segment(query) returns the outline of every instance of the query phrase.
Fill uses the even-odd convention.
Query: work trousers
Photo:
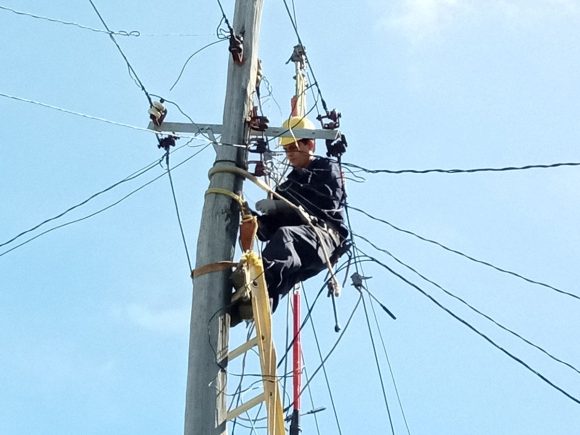
[[[298,225],[296,226],[284,226],[277,229],[268,242],[262,253],[266,281],[270,298],[272,299],[272,311],[275,311],[281,297],[287,294],[298,282],[303,281],[316,275],[326,267],[326,261],[322,246],[324,246],[329,258],[340,244],[340,238],[335,231],[321,228],[316,231],[308,225]]]

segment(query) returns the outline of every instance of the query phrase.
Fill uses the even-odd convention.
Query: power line
[[[188,263],[190,273],[193,269],[193,268],[186,240],[182,223],[180,215],[179,208],[175,192],[171,171],[169,158],[170,154],[168,147],[165,154],[165,159],[167,168],[167,172],[169,180],[178,223]]]
[[[337,411],[330,383],[325,365],[322,365],[323,373],[325,380],[331,403],[335,420],[339,434],[342,435],[342,430]],[[310,321],[317,349],[321,362],[323,359],[322,352],[320,346],[320,344],[314,323],[314,322],[311,316]],[[310,309],[307,298],[303,283],[302,283],[302,290],[308,311]]]
[[[362,302],[368,327],[376,365],[380,380],[383,397],[386,409],[391,432],[393,435],[395,434],[392,417],[389,406],[380,366],[378,359],[372,331],[369,320],[365,301],[361,289],[358,288]],[[345,205],[345,212],[347,224],[349,231],[352,247],[357,251],[356,243],[354,239],[348,206]],[[359,265],[358,259],[355,254],[354,263],[357,274],[362,273],[362,264]],[[394,317],[390,311],[386,310],[388,314]],[[340,162],[339,160],[339,167],[341,167]],[[364,276],[364,271],[361,275]]]
[[[295,33],[299,44],[304,47],[302,40],[299,33],[297,23],[295,19],[295,9],[294,12],[294,17],[288,5],[287,0],[283,0],[284,5],[292,25],[293,29]],[[316,86],[324,110],[327,111],[327,106],[322,94],[319,84],[317,80],[311,63],[305,51],[304,55],[309,67],[313,80],[313,85]]]
[[[0,4],[0,9],[8,11],[18,15],[25,16],[37,19],[51,22],[66,25],[72,26],[86,30],[99,33],[105,33],[110,35],[138,37],[141,36],[140,32],[135,30],[127,32],[128,31],[113,31],[107,30],[97,29],[76,23],[48,17],[38,15],[27,12],[20,11],[1,5]]]
[[[121,198],[113,203],[95,212],[81,218],[73,220],[49,229],[1,253],[0,256],[1,257],[23,246],[44,235],[61,228],[86,220],[99,214],[117,205],[136,193],[164,176],[166,174],[161,174]],[[210,144],[207,145],[174,167],[174,169],[184,164],[205,150]]]
[[[528,278],[518,273],[492,264],[486,261],[477,259],[460,251],[448,247],[439,242],[425,237],[408,230],[401,228],[383,219],[373,216],[365,211],[351,205],[347,207],[363,214],[372,219],[387,225],[392,228],[400,232],[408,234],[421,240],[435,245],[445,250],[461,256],[470,260],[471,261],[484,265],[502,273],[511,275],[521,279],[529,283],[538,285],[552,290],[575,299],[580,300],[580,296],[558,288],[549,284]]]
[[[184,63],[182,67],[178,76],[170,88],[170,91],[174,90],[173,89],[177,84],[180,80],[184,72],[186,67],[192,58],[206,49],[218,43],[225,41],[224,39],[219,39],[217,40],[207,44],[190,55]]]
[[[140,131],[145,131],[151,133],[156,133],[155,131],[150,129],[131,125],[99,117],[78,112],[60,107],[45,103],[11,95],[0,92],[0,97],[2,97],[43,107],[69,114],[114,125],[132,129]]]
[[[389,370],[393,384],[399,406],[408,435],[410,435],[410,431],[409,426],[398,389],[393,370],[387,351],[386,347],[376,313],[373,301],[374,297],[365,287],[365,289],[371,298],[371,308],[377,329]],[[377,301],[381,306],[383,305]]]
[[[89,1],[93,8],[103,25],[106,29],[110,38],[117,48],[119,52],[125,61],[127,65],[130,75],[137,83],[140,87],[146,96],[151,107],[153,104],[151,97],[140,79],[123,51],[101,15],[94,3],[93,0],[89,0]]]
[[[395,434],[393,423],[385,387],[378,357],[375,344],[371,326],[366,305],[367,304],[361,290],[361,297],[367,325],[371,342],[374,357],[376,366],[380,381],[383,396],[388,416],[391,431],[392,435],[396,435]]]
[[[158,165],[161,160],[156,160],[143,168],[136,171],[123,179],[100,191],[94,194],[77,204],[76,204],[55,216],[51,217],[28,229],[18,234],[5,242],[0,243],[0,247],[6,246],[21,237],[35,230],[48,223],[53,221],[86,204],[97,197],[109,191],[122,184],[135,179],[146,173]]]
[[[313,373],[310,378],[304,386],[300,392],[300,397],[304,391],[308,386],[315,376],[322,368],[335,350],[342,339],[348,328],[359,306],[362,299],[362,293],[356,303],[345,325],[336,341],[321,363]]]
[[[518,171],[534,169],[549,169],[561,167],[573,167],[580,166],[580,162],[568,162],[548,164],[533,164],[522,166],[514,166],[491,168],[453,169],[427,169],[423,170],[413,169],[394,170],[386,169],[368,169],[352,163],[343,162],[342,164],[347,167],[354,168],[366,173],[375,174],[383,173],[388,174],[425,174],[432,173],[455,174],[460,174],[486,172],[497,172]]]
[[[399,259],[389,251],[383,248],[377,246],[365,237],[358,235],[354,235],[368,243],[375,249],[388,255],[398,263],[414,273],[422,279],[438,288],[448,295],[466,306],[474,312],[483,317],[505,331],[531,346],[540,351],[553,360],[573,370],[578,374],[580,374],[580,370],[571,364],[560,359],[544,349],[540,346],[535,344],[519,334],[503,325],[488,315],[473,306],[463,299],[444,288],[434,281],[428,278],[409,265]]]
[[[528,370],[554,389],[558,391],[571,400],[580,405],[580,399],[574,396],[563,388],[557,385],[541,373],[533,368],[523,360],[499,345],[493,340],[463,319],[444,306],[432,296],[430,295],[424,290],[388,266],[377,259],[361,251],[360,251],[374,262],[385,269],[398,278],[422,294],[438,307],[455,319],[478,335],[494,347],[502,352],[510,358]]]

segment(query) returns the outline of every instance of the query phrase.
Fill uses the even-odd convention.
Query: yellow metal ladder
[[[245,275],[245,291],[249,291],[251,296],[251,302],[256,333],[255,337],[228,353],[228,360],[231,361],[256,346],[258,347],[263,383],[263,392],[227,413],[227,420],[233,420],[243,413],[263,402],[266,402],[268,435],[285,435],[284,418],[281,395],[276,374],[276,355],[272,335],[272,322],[269,299],[265,280],[262,259],[254,251],[248,251],[242,255],[240,265]]]

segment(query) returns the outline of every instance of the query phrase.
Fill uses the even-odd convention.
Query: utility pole
[[[225,367],[228,348],[229,324],[225,311],[231,289],[228,270],[204,274],[195,278],[193,285],[193,301],[191,315],[184,435],[222,435],[226,433],[226,376]],[[252,99],[256,83],[258,42],[263,0],[236,0],[234,17],[232,26],[236,36],[243,36],[243,62],[239,65],[231,56],[229,62],[221,141],[225,144],[245,144],[248,132],[247,118],[252,108]],[[231,261],[234,255],[239,221],[238,204],[226,195],[209,194],[205,198],[198,240],[195,269],[222,261]],[[213,166],[241,166],[246,157],[244,149],[230,146],[216,146],[216,159]],[[239,193],[242,187],[242,178],[231,173],[218,172],[211,177],[210,188],[219,188]]]

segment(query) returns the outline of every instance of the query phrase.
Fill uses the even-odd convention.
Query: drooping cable
[[[558,288],[549,284],[528,278],[518,273],[492,264],[486,261],[480,260],[475,258],[460,251],[448,247],[441,243],[405,229],[399,227],[385,220],[372,215],[362,209],[349,205],[348,208],[356,211],[374,220],[382,223],[400,232],[411,235],[423,241],[430,243],[455,254],[459,255],[472,261],[489,267],[497,271],[517,277],[529,283],[541,286],[547,288],[564,295],[580,300],[580,296],[576,295],[572,293]]]
[[[527,344],[533,347],[543,353],[554,361],[566,366],[574,371],[578,374],[580,374],[580,370],[571,364],[555,356],[540,346],[534,343],[507,327],[497,321],[490,316],[484,313],[470,304],[462,298],[454,294],[416,270],[416,269],[407,264],[402,261],[389,251],[383,248],[378,247],[372,242],[363,236],[355,234],[355,236],[367,242],[375,249],[388,255],[395,261],[414,273],[425,281],[433,285],[443,291],[444,293],[458,301],[471,310],[494,324],[505,331]]]
[[[496,342],[446,307],[420,287],[403,276],[384,263],[373,257],[361,251],[371,259],[375,263],[382,267],[401,280],[416,290],[445,312],[482,338],[494,347],[525,368],[531,373],[535,375],[548,385],[561,393],[567,398],[580,405],[580,399],[574,396],[563,388],[553,382],[540,372],[534,369],[526,362],[498,344]]]
[[[207,44],[194,52],[194,53],[190,55],[184,63],[180,71],[180,72],[172,85],[169,90],[172,91],[176,85],[177,85],[181,78],[189,62],[198,54],[210,47],[221,42],[226,41],[223,39],[219,39],[217,40]]]

